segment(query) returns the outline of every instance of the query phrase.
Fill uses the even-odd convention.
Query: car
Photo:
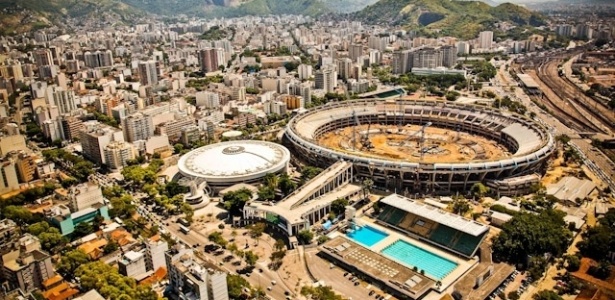
[[[358,281],[354,282],[354,286],[358,286],[360,283],[361,282]]]
[[[290,296],[290,292],[289,291],[285,291],[284,294],[286,296]]]
[[[368,295],[371,296],[376,293],[375,292],[374,290],[373,290],[371,290]]]
[[[345,277],[350,273],[346,272],[342,275]]]
[[[272,280],[271,283],[272,285],[276,285],[278,283],[274,280]]]
[[[269,285],[267,288],[268,291],[271,291],[272,289],[271,285],[270,287]]]

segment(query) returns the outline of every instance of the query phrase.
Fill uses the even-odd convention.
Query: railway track
[[[568,101],[570,105],[577,106],[577,109],[586,120],[598,128],[600,132],[610,134],[610,131],[615,131],[615,117],[613,117],[613,112],[602,103],[592,98],[587,96],[575,85],[566,79],[559,77],[557,69],[561,60],[551,60],[539,67],[538,76],[557,96]],[[597,122],[601,125],[596,125]]]
[[[601,131],[599,127],[585,117],[576,107],[560,97],[549,85],[548,83],[543,81],[533,70],[528,72],[522,69],[519,71],[525,73],[533,77],[540,86],[543,93],[542,101],[538,100],[553,112],[554,117],[564,124],[572,128],[576,131],[580,132],[597,131]]]

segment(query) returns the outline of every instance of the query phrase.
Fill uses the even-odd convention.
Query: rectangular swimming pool
[[[349,238],[367,247],[370,247],[388,236],[388,234],[381,231],[372,227],[365,225],[366,226],[361,226],[350,232],[346,234]]]
[[[452,272],[457,267],[457,263],[454,262],[402,240],[399,240],[384,248],[381,253],[411,268],[416,267],[420,270],[424,270],[427,275],[438,280],[442,279]]]

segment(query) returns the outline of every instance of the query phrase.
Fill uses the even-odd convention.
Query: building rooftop
[[[583,199],[587,197],[596,189],[596,185],[592,181],[585,179],[581,179],[574,177],[570,176],[566,176],[556,183],[547,186],[547,194],[552,195],[558,199],[562,201],[574,201],[578,198],[579,199]]]
[[[416,215],[439,223],[457,230],[474,236],[478,236],[488,231],[489,227],[488,226],[449,212],[421,203],[415,201],[397,194],[392,194],[382,199],[381,202],[388,205]]]

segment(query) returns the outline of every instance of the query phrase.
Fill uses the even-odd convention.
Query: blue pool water
[[[398,240],[381,251],[381,253],[390,257],[412,268],[416,266],[420,270],[424,270],[426,274],[439,280],[445,277],[458,266],[456,263],[406,242],[402,240]]]
[[[388,234],[369,226],[362,226],[346,234],[350,238],[355,241],[367,247],[370,247],[388,236]]]

